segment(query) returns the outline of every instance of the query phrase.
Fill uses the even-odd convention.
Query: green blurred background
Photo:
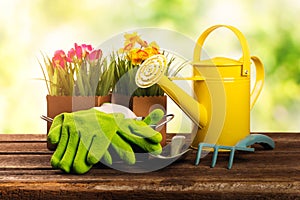
[[[44,133],[47,125],[38,117],[46,112],[46,97],[47,93],[45,83],[34,78],[43,78],[38,62],[41,52],[52,55],[55,50],[60,49],[68,50],[75,43],[89,43],[97,46],[113,35],[138,27],[152,27],[165,28],[180,32],[194,40],[207,28],[216,24],[228,24],[236,27],[243,32],[249,43],[251,54],[259,56],[265,65],[266,77],[266,83],[259,99],[251,113],[251,131],[300,131],[300,46],[300,14],[300,1],[296,0],[226,0],[212,0],[208,1],[194,0],[77,0],[68,1],[52,0],[0,0],[0,133]],[[213,56],[230,48],[235,52],[239,52],[239,45],[234,39],[233,35],[224,34],[218,34],[219,41],[211,44],[207,49],[208,56]]]

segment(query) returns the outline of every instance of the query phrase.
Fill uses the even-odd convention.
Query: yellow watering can
[[[193,77],[182,78],[185,80],[193,80],[193,85],[195,96],[193,97],[189,95],[164,75],[167,64],[166,58],[162,55],[156,55],[146,60],[140,67],[136,75],[136,83],[140,88],[145,88],[157,83],[166,93],[190,118],[198,127],[198,130],[191,145],[193,148],[197,148],[199,143],[203,142],[220,145],[233,146],[250,134],[250,111],[257,99],[261,91],[264,81],[264,72],[263,65],[258,57],[250,56],[248,45],[245,38],[241,32],[233,26],[223,25],[216,25],[205,30],[198,40],[194,49],[193,66]],[[201,51],[205,40],[211,32],[220,27],[230,29],[237,37],[241,44],[243,54],[240,60],[236,60],[222,57],[216,57],[209,60],[201,60]],[[256,70],[256,79],[252,90],[250,90],[250,70],[251,60],[254,62]]]

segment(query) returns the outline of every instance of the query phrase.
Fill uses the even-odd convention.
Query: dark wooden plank
[[[216,182],[212,181],[196,182],[188,180],[175,178],[175,179],[164,180],[158,179],[151,181],[147,179],[140,180],[142,183],[136,184],[132,180],[129,185],[122,180],[96,182],[92,182],[87,184],[77,183],[71,183],[73,184],[55,182],[42,184],[33,182],[25,183],[12,183],[0,184],[1,192],[3,199],[14,199],[18,198],[27,199],[53,199],[78,199],[82,198],[87,199],[169,199],[299,199],[299,194],[298,192],[300,188],[298,183],[276,182],[269,183],[265,182],[258,184],[255,182],[234,182],[220,181]],[[117,181],[122,181],[121,184]]]
[[[4,142],[21,141],[46,141],[47,136],[46,132],[45,134],[0,134],[0,141]],[[277,141],[282,141],[280,140],[288,141],[292,141],[296,140],[300,141],[299,137],[300,133],[300,132],[288,132],[284,133],[276,132],[271,133],[269,132],[259,132],[261,134],[270,135],[268,136],[275,137]],[[169,134],[171,133],[167,134],[169,139],[171,139],[169,138],[175,135],[173,134]],[[253,132],[253,133],[257,133],[258,132]]]
[[[0,142],[0,154],[10,154],[14,153],[27,154],[35,154],[52,153],[47,149],[47,145],[46,142]]]
[[[263,154],[243,153],[236,153],[232,169],[227,171],[227,167],[229,155],[226,153],[221,153],[219,154],[216,167],[213,169],[222,169],[229,174],[234,171],[252,172],[258,173],[262,172],[256,175],[265,175],[263,170],[268,169],[272,170],[277,169],[276,173],[273,175],[279,175],[284,168],[295,169],[300,168],[299,153],[295,152],[296,153],[290,153],[270,154],[271,158],[267,155]],[[0,168],[5,169],[19,169],[44,168],[50,168],[50,160],[51,154],[19,154],[15,153],[17,154],[0,155]],[[194,172],[197,173],[203,169],[210,169],[211,160],[212,158],[211,154],[201,160],[200,164],[197,166],[194,165],[195,153],[194,153],[182,161],[169,166],[168,168],[171,170],[175,170],[180,171],[181,174],[185,170],[192,170],[192,176]],[[260,171],[256,171],[257,168]],[[185,172],[188,174],[190,172]]]
[[[0,134],[0,142],[17,142],[28,141],[26,142],[35,141],[46,141],[47,135],[45,134]]]
[[[175,173],[171,173],[165,170],[172,170],[168,168],[147,174],[130,174],[112,169],[93,169],[88,173],[84,175],[65,174],[59,170],[49,169],[44,168],[30,169],[22,168],[24,169],[16,169],[8,170],[4,169],[0,170],[1,183],[20,182],[33,182],[42,184],[55,182],[66,183],[80,183],[85,184],[107,182],[115,182],[115,184],[122,184],[124,186],[130,187],[139,184],[150,184],[159,181],[179,183],[183,184],[185,182],[195,183],[209,182],[217,184],[220,182],[237,182],[245,184],[248,182],[256,182],[258,185],[263,184],[272,184],[272,182],[298,183],[300,182],[299,177],[290,177],[286,174],[280,173],[276,174],[272,169],[259,169],[251,170],[251,174],[247,175],[247,170],[233,170],[229,171],[223,168],[218,168],[212,169],[204,167],[197,170],[192,170],[188,173],[184,169],[180,169]],[[284,170],[292,175],[292,174],[297,175],[297,169]],[[196,173],[197,175],[192,175],[192,173]]]
[[[51,167],[50,164],[50,159],[51,155],[49,154],[42,154],[38,155],[34,154],[13,154],[3,155],[4,154],[0,155],[0,168],[3,169],[29,169],[36,169],[45,168],[47,169]]]

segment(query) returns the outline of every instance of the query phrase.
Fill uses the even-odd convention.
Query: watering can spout
[[[166,94],[170,97],[199,128],[202,129],[206,126],[208,122],[208,118],[207,111],[204,105],[201,104],[175,84],[169,78],[164,75],[166,69],[167,63],[165,56],[158,54],[160,55],[155,55],[145,60],[138,70],[135,79],[136,84],[141,88],[146,88],[151,86],[157,84],[163,89]]]
[[[207,111],[205,107],[184,91],[174,83],[171,81],[165,76],[163,76],[160,80],[158,84],[166,93],[189,117],[200,129],[204,128],[207,124],[208,119],[207,118]]]

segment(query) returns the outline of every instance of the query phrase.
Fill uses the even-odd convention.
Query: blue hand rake
[[[260,144],[266,149],[273,149],[275,148],[275,144],[273,140],[269,137],[265,135],[259,134],[251,134],[239,142],[234,146],[226,146],[213,144],[205,143],[199,143],[198,148],[197,156],[196,158],[195,165],[199,165],[203,148],[207,147],[208,148],[213,148],[214,153],[213,154],[211,168],[215,167],[219,150],[229,150],[230,152],[229,158],[228,169],[231,169],[233,164],[234,155],[236,150],[241,151],[255,152],[253,151],[256,149],[249,147],[252,145],[256,143]]]

